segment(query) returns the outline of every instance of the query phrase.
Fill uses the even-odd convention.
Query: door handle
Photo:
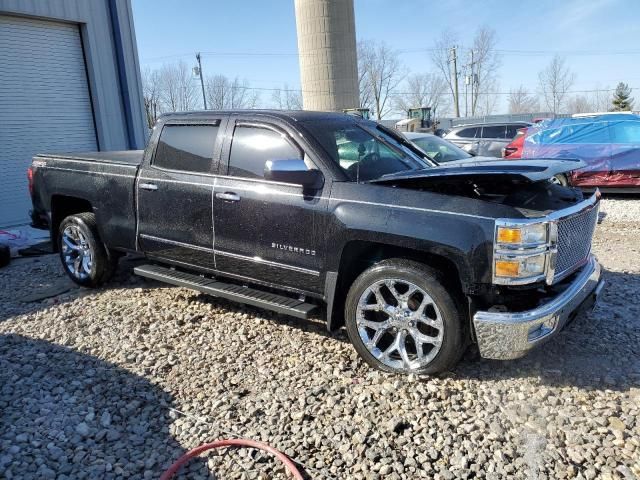
[[[237,194],[233,192],[227,192],[223,193],[216,193],[215,196],[216,198],[229,202],[236,202],[240,201],[240,196]]]
[[[158,189],[158,187],[156,184],[146,183],[140,183],[139,186],[139,188],[145,190],[154,191]]]

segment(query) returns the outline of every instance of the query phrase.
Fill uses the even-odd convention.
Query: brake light
[[[503,158],[513,159],[517,159],[522,158],[522,152],[524,147],[524,143],[527,129],[523,128],[518,130],[513,140],[502,150],[502,154]]]
[[[28,186],[29,191],[32,196],[33,194],[34,187],[33,182],[33,167],[30,166],[27,170]]]
[[[512,147],[505,147],[503,150],[503,157],[508,157],[518,151],[518,148]]]

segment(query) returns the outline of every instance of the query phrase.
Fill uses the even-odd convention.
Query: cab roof
[[[265,116],[300,122],[324,120],[345,120],[343,119],[364,120],[359,117],[343,113],[300,110],[253,109],[236,109],[232,110],[206,110],[183,112],[166,113],[160,116],[159,119],[186,119],[196,117],[202,119],[202,118],[215,117],[221,115],[242,114],[256,116]]]

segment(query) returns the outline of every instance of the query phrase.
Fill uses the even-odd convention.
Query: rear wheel
[[[384,371],[399,373],[411,373],[430,374],[448,370],[456,364],[463,353],[462,318],[457,302],[442,284],[437,272],[419,263],[401,259],[392,259],[378,263],[361,274],[353,284],[347,296],[345,308],[345,319],[348,335],[356,350],[367,363]]]
[[[109,280],[115,270],[117,263],[117,258],[110,254],[100,239],[94,214],[86,212],[66,217],[61,223],[59,228],[58,245],[63,267],[70,278],[79,285],[87,287],[96,287]]]

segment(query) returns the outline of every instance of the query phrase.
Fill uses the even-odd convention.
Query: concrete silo
[[[353,0],[295,0],[296,24],[304,110],[339,111],[343,109],[359,107],[357,60],[354,11]]]

